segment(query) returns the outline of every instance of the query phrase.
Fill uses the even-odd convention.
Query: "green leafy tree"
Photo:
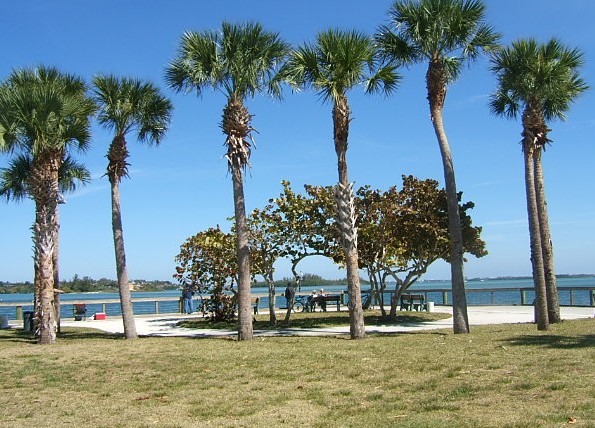
[[[449,221],[446,189],[440,189],[436,180],[427,179],[421,180],[411,176],[402,176],[402,188],[396,194],[394,188],[384,193],[380,209],[382,216],[379,225],[384,237],[385,247],[384,257],[379,259],[380,271],[396,280],[394,299],[391,303],[391,316],[396,316],[396,306],[400,296],[425,274],[430,265],[440,259],[448,261],[450,256]],[[474,226],[468,211],[475,206],[472,202],[461,203],[462,194],[459,192],[457,196],[461,221],[463,244],[463,251],[476,257],[486,256],[485,243],[481,238],[481,228]]]
[[[263,276],[268,286],[269,308],[269,320],[271,325],[277,325],[275,309],[275,300],[274,263],[285,255],[285,241],[286,237],[283,231],[282,222],[279,213],[275,212],[273,204],[269,204],[262,209],[254,209],[247,220],[250,231],[250,249],[253,275],[259,274]]]
[[[129,285],[124,243],[120,197],[120,183],[123,178],[128,176],[128,160],[129,155],[126,138],[129,133],[135,133],[137,141],[152,144],[160,144],[168,128],[173,107],[170,101],[160,93],[159,89],[151,83],[129,78],[119,78],[111,76],[98,76],[93,79],[95,101],[99,106],[98,122],[115,133],[107,154],[108,161],[107,174],[111,187],[112,225],[117,275],[125,336],[128,340],[137,338]]]
[[[57,326],[56,314],[53,306],[54,296],[54,257],[58,227],[57,206],[59,202],[59,171],[67,155],[72,148],[83,150],[88,147],[90,140],[90,117],[96,109],[92,100],[86,96],[86,85],[82,79],[50,67],[41,66],[34,69],[15,70],[0,86],[0,151],[21,154],[30,161],[29,175],[26,181],[26,190],[35,203],[35,221],[33,229],[36,307],[35,311],[36,333],[40,344],[50,344],[55,342]]]
[[[200,292],[209,294],[204,307],[210,319],[214,321],[226,321],[235,318],[235,293],[233,288],[238,276],[238,269],[235,246],[236,242],[232,234],[222,232],[218,226],[199,233],[189,238],[181,245],[179,254],[175,258],[177,264],[175,277],[180,283]]]
[[[282,181],[283,191],[279,196],[271,201],[275,205],[274,213],[280,221],[281,232],[284,237],[284,252],[291,262],[291,267],[296,283],[304,279],[298,274],[297,267],[302,260],[310,256],[320,256],[331,257],[330,248],[336,248],[338,244],[337,240],[330,241],[328,234],[325,230],[331,225],[335,224],[334,215],[336,211],[332,188],[323,196],[319,194],[317,198],[312,194],[313,186],[304,186],[307,194],[301,194],[294,192],[289,181]]]
[[[453,299],[453,329],[455,333],[469,333],[469,328],[463,269],[464,261],[463,241],[453,160],[443,121],[443,110],[449,84],[458,78],[463,64],[477,58],[481,53],[495,51],[500,36],[489,26],[484,23],[485,5],[481,0],[422,0],[418,1],[398,0],[389,11],[391,26],[382,26],[375,38],[385,58],[398,62],[429,62],[426,74],[427,95],[431,119],[438,142],[442,158],[446,191],[448,196],[449,229],[451,249],[449,259],[451,267],[451,276]]]
[[[379,66],[373,41],[364,34],[354,31],[327,30],[318,34],[316,42],[302,46],[293,52],[284,70],[284,77],[293,86],[298,88],[309,87],[318,93],[324,101],[330,101],[333,105],[332,113],[334,133],[334,144],[337,157],[339,181],[335,191],[337,220],[341,231],[342,245],[345,252],[348,285],[350,321],[350,334],[352,339],[361,339],[365,337],[365,331],[360,288],[357,246],[357,230],[355,226],[355,218],[352,185],[349,181],[348,175],[347,156],[349,125],[352,119],[347,96],[347,92],[354,87],[363,84],[367,93],[382,92],[388,94],[396,88],[398,77],[393,66]]]
[[[552,141],[548,138],[549,129],[547,123],[555,119],[563,119],[573,101],[588,87],[578,73],[578,69],[583,63],[583,54],[577,49],[569,49],[554,38],[543,45],[532,39],[514,41],[511,46],[502,49],[492,58],[492,69],[498,80],[498,89],[491,98],[490,107],[495,114],[512,118],[522,115],[523,135],[522,142],[525,172],[525,183],[531,247],[531,257],[534,283],[536,294],[536,321],[539,330],[548,330],[550,322],[560,322],[558,297],[553,260],[541,161],[541,156],[547,144]]]
[[[264,92],[277,97],[281,95],[280,81],[277,77],[277,71],[284,61],[290,47],[280,39],[278,33],[266,32],[259,23],[249,23],[241,25],[223,22],[221,32],[207,31],[202,33],[186,32],[182,37],[178,57],[167,67],[166,78],[169,86],[177,90],[196,90],[199,97],[206,88],[213,88],[224,93],[227,98],[227,103],[223,111],[221,127],[226,137],[228,167],[232,175],[238,265],[239,269],[238,296],[238,340],[249,340],[253,338],[252,317],[250,299],[250,278],[249,231],[246,218],[243,176],[248,165],[252,146],[252,117],[245,105],[245,100],[259,93]]]

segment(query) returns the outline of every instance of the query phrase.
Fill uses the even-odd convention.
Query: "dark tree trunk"
[[[269,322],[271,326],[277,325],[277,319],[275,309],[275,297],[276,293],[275,286],[273,278],[273,274],[274,273],[270,272],[266,274],[266,278],[268,286],[269,308]]]

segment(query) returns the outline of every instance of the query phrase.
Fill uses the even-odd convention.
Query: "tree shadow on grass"
[[[9,342],[18,343],[26,343],[35,344],[36,342],[35,337],[30,332],[26,332],[20,328],[12,328],[0,330],[0,343],[5,343]]]
[[[274,330],[286,328],[307,329],[347,326],[349,325],[349,314],[346,312],[330,312],[301,313],[292,315],[289,324],[284,323],[283,317],[279,317],[276,326],[271,326],[268,315],[260,315],[256,317],[253,323],[254,330]],[[368,326],[409,325],[422,323],[450,317],[446,314],[421,312],[408,312],[406,313],[399,313],[396,318],[383,317],[379,314],[371,313],[365,315],[364,324]],[[222,329],[233,330],[237,328],[236,321],[222,322],[212,322],[202,319],[191,319],[178,322],[177,326],[186,328],[199,329]]]
[[[104,339],[119,340],[125,338],[124,334],[120,333],[112,333],[90,328],[82,328],[78,327],[74,328],[71,327],[67,328],[62,328],[61,333],[58,334],[58,340],[63,339],[71,340],[94,339]]]
[[[595,334],[588,334],[586,335],[571,336],[553,335],[541,335],[519,336],[502,341],[509,345],[514,346],[532,346],[556,349],[571,349],[588,348],[590,347],[595,348]]]
[[[78,328],[62,328],[61,332],[57,335],[57,341],[64,340],[104,339],[120,339],[124,338],[124,334],[117,334],[105,332],[96,329]],[[28,344],[37,344],[37,341],[34,335],[30,332],[26,332],[22,329],[18,328],[12,328],[10,329],[0,330],[0,343],[5,343],[10,342]]]

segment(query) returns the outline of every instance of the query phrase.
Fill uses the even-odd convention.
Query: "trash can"
[[[427,312],[434,312],[434,302],[432,301],[428,301],[427,304]]]
[[[5,315],[0,315],[0,329],[6,329],[10,328],[8,321],[8,317]]]
[[[25,332],[33,332],[34,330],[34,312],[30,311],[24,311],[23,314],[23,320],[24,324],[23,328]]]

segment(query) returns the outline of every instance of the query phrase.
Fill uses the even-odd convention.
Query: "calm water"
[[[521,293],[518,289],[525,288],[533,289],[532,279],[517,280],[507,280],[503,279],[467,281],[467,297],[469,305],[521,305]],[[579,289],[572,292],[572,303],[577,306],[589,306],[591,302],[590,292],[587,288],[595,288],[595,277],[558,279],[558,287],[573,287]],[[72,318],[72,305],[68,302],[91,300],[111,300],[120,298],[118,293],[74,293],[61,295],[61,316],[65,318]],[[180,292],[176,290],[159,292],[132,292],[132,298],[169,298],[173,300],[159,302],[159,313],[175,313],[179,311],[178,300]],[[432,292],[427,290],[438,289],[450,289],[450,281],[428,281],[415,284],[410,290],[426,292],[429,301],[433,301],[438,305],[444,304],[442,292]],[[23,303],[23,311],[32,311],[33,294],[0,294],[0,301],[4,303],[11,302]],[[155,302],[136,302],[133,309],[135,314],[150,314],[155,313]],[[564,306],[571,305],[571,291],[561,289],[559,293],[560,304]],[[106,312],[108,316],[121,314],[119,302],[106,303]],[[286,307],[286,302],[283,296],[284,286],[276,288],[276,302],[278,307]],[[14,307],[6,307],[0,306],[0,315],[7,315],[9,319],[16,319],[16,312]],[[99,304],[87,304],[88,316],[92,316],[95,312],[103,312],[103,306]],[[323,287],[329,293],[346,291],[346,285]],[[264,287],[252,288],[252,293],[266,295],[269,291]],[[268,308],[268,297],[262,297],[259,306],[263,308]],[[526,302],[531,303],[534,298],[534,294],[531,290],[526,293]],[[308,293],[321,287],[302,287],[301,292]],[[484,291],[488,289],[502,289],[512,288],[516,290],[505,290],[498,292]],[[446,296],[448,304],[452,303],[452,298],[449,291]],[[389,296],[385,295],[385,302],[389,302]],[[387,288],[394,290],[394,284]],[[364,284],[362,289],[368,288]]]

